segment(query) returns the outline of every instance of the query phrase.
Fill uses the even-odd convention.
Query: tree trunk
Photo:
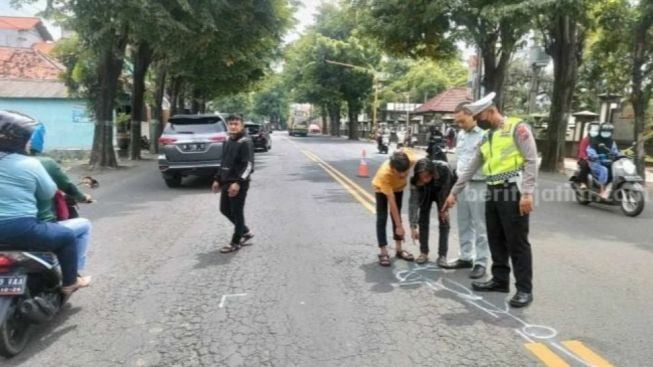
[[[358,116],[359,110],[357,107],[355,102],[347,102],[348,110],[348,117],[349,121],[348,125],[349,127],[348,140],[359,140],[358,121]]]
[[[170,112],[171,116],[175,115],[179,113],[178,107],[178,103],[179,97],[181,90],[181,83],[178,77],[172,77],[170,85]]]
[[[647,60],[647,54],[650,53],[652,47],[648,38],[649,31],[653,26],[653,14],[648,14],[645,10],[644,5],[640,5],[641,18],[638,22],[635,28],[633,44],[632,94],[631,99],[635,116],[634,129],[634,138],[636,143],[635,152],[635,161],[639,175],[646,181],[646,160],[645,141],[643,137],[646,123],[646,117],[648,105],[651,97],[651,86],[644,87],[645,76],[643,66],[652,60]]]
[[[181,82],[180,83],[177,101],[177,113],[180,114],[185,114],[186,112],[186,105],[185,100],[186,88],[185,83]]]
[[[328,117],[327,107],[326,105],[322,105],[320,111],[321,111],[322,125],[322,132],[323,134],[327,134],[328,132],[328,120],[327,115]]]
[[[141,160],[141,137],[142,133],[141,128],[142,121],[144,121],[144,110],[145,78],[149,67],[152,61],[153,52],[149,44],[143,42],[138,45],[133,58],[134,67],[133,76],[132,101],[130,141],[130,159],[135,160]]]
[[[200,104],[201,96],[201,92],[194,88],[191,97],[191,113],[193,114],[197,114],[199,113],[201,108]]]
[[[155,124],[154,135],[150,140],[150,152],[154,154],[158,152],[158,140],[162,134],[164,125],[163,116],[163,103],[165,91],[167,72],[163,65],[159,65],[156,71],[155,82],[155,107],[153,113],[153,123]]]
[[[94,103],[94,113],[96,121],[92,151],[89,164],[92,167],[118,167],[113,141],[113,131],[114,125],[113,121],[114,103],[117,91],[118,84],[118,80],[121,74],[124,59],[124,55],[127,42],[127,34],[114,31],[114,34],[108,38],[101,53],[97,68],[98,82],[98,88]]]
[[[578,68],[583,45],[581,32],[575,19],[568,14],[556,15],[552,28],[549,30],[550,42],[547,46],[547,53],[552,57],[554,64],[554,83],[550,119],[547,134],[547,142],[543,148],[542,171],[557,172],[563,169],[564,154],[568,118],[572,102],[573,94],[577,80]]]
[[[338,103],[334,103],[329,105],[329,111],[331,127],[331,135],[334,136],[340,136],[340,104]]]
[[[479,45],[483,60],[484,70],[482,84],[485,89],[485,94],[492,92],[496,92],[495,103],[501,109],[504,97],[503,94],[504,83],[511,56],[512,56],[515,42],[506,39],[499,49],[497,50],[498,33],[487,37],[483,43]]]

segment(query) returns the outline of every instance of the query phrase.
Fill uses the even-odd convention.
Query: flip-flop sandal
[[[241,247],[240,245],[229,245],[231,246],[226,246],[220,249],[220,253],[230,253],[238,251]]]
[[[406,261],[414,261],[414,256],[405,250],[403,250],[398,252],[397,251],[396,257],[400,259],[402,259]]]
[[[243,235],[240,242],[240,246],[249,246],[253,244],[254,243],[249,242],[254,236],[254,234],[247,234]]]
[[[385,255],[381,254],[379,256],[378,254],[379,261],[379,265],[382,266],[386,267],[391,265],[389,255]]]

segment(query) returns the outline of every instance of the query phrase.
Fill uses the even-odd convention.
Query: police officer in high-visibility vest
[[[464,171],[459,173],[459,177],[448,198],[446,208],[455,205],[456,197],[480,167],[485,176],[488,190],[486,200],[486,222],[488,239],[492,260],[492,278],[488,281],[472,281],[472,288],[477,291],[509,292],[510,274],[510,260],[512,260],[517,291],[509,302],[512,307],[523,307],[532,303],[532,261],[531,246],[528,240],[529,224],[529,215],[533,210],[533,195],[537,174],[537,151],[534,137],[528,125],[517,118],[504,117],[493,103],[494,93],[463,107],[477,119],[479,127],[488,128],[472,161]]]

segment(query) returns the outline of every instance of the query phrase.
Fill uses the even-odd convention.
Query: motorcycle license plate
[[[27,280],[27,275],[11,275],[9,276],[0,276],[0,296],[7,296],[22,295],[25,291]]]

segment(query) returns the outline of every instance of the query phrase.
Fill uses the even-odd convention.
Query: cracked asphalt
[[[256,168],[246,204],[246,220],[256,236],[252,245],[234,254],[219,254],[219,248],[229,242],[232,226],[220,215],[218,197],[209,192],[210,181],[189,178],[182,189],[167,189],[157,171],[155,159],[125,163],[131,167],[95,174],[102,186],[92,193],[99,202],[82,208],[82,214],[93,220],[94,230],[87,271],[94,276],[94,285],[77,293],[55,321],[39,328],[27,350],[16,358],[0,362],[4,366],[498,366],[543,366],[524,346],[528,341],[517,332],[525,325],[545,325],[556,330],[555,341],[580,340],[616,366],[647,366],[653,358],[649,347],[653,323],[647,308],[653,303],[653,281],[648,267],[653,257],[649,226],[653,213],[649,208],[637,219],[624,218],[617,210],[580,206],[573,203],[540,203],[532,221],[532,239],[535,255],[535,303],[526,310],[504,310],[506,294],[483,295],[482,300],[464,289],[470,283],[464,271],[442,271],[393,260],[393,268],[382,268],[377,265],[373,215],[301,150],[310,150],[369,191],[369,179],[354,177],[363,147],[368,150],[371,175],[385,157],[375,154],[373,144],[324,137],[290,138],[284,133],[274,132],[272,151],[256,154]],[[543,175],[542,187],[562,186],[564,178]],[[449,258],[457,257],[457,229],[453,226]],[[74,169],[72,175],[86,174]],[[570,365],[584,365],[572,360]]]

